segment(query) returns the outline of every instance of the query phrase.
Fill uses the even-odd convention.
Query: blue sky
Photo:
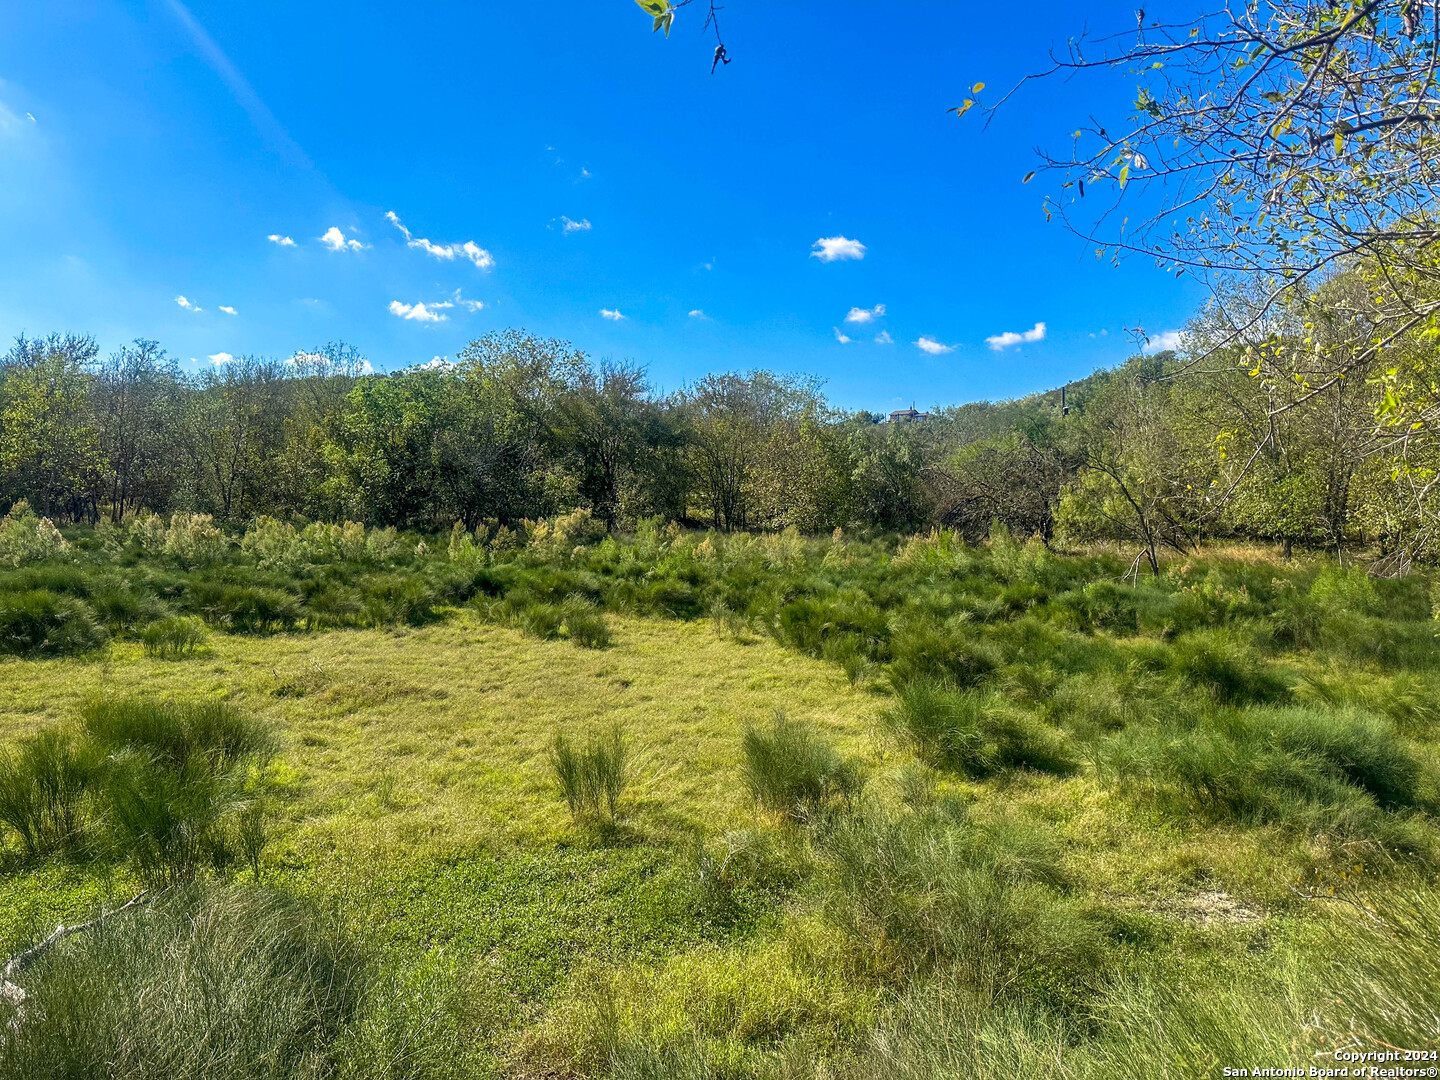
[[[1083,27],[1127,24],[1130,7],[1092,4],[977,5],[728,0],[722,26],[734,62],[712,76],[699,3],[681,11],[667,42],[631,0],[565,0],[545,6],[450,0],[289,0],[0,0],[0,334],[88,331],[108,350],[134,337],[155,338],[190,368],[244,353],[284,357],[333,339],[351,342],[381,370],[452,356],[482,332],[514,326],[572,341],[592,355],[640,362],[663,390],[710,371],[761,368],[819,374],[837,405],[878,409],[1013,396],[1083,375],[1133,351],[1121,327],[1178,328],[1202,299],[1195,286],[1137,260],[1113,267],[1041,215],[1044,177],[1022,186],[1038,144],[1059,148],[1085,115],[1118,116],[1128,96],[1122,85],[1044,83],[1026,92],[988,128],[946,114],[978,80],[993,94],[1042,62],[1050,46]]]

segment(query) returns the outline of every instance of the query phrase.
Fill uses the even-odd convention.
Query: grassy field
[[[162,660],[137,626],[79,654],[0,660],[0,743],[17,748],[46,730],[99,738],[106,702],[224,703],[277,740],[244,782],[267,809],[269,840],[253,869],[240,859],[174,883],[134,926],[70,938],[36,966],[35,998],[95,979],[78,1001],[112,1019],[100,1036],[56,1006],[9,1045],[11,1069],[136,1025],[105,956],[173,956],[154,976],[169,984],[187,961],[208,972],[252,955],[229,938],[175,944],[205,926],[299,924],[329,966],[354,953],[356,994],[300,1025],[304,1053],[268,1068],[240,1066],[239,1033],[224,1064],[194,1065],[200,1051],[127,1047],[127,1075],[568,1076],[1212,1076],[1225,1066],[1302,1065],[1337,1048],[1440,1050],[1436,952],[1437,658],[1425,579],[1383,583],[1309,563],[1233,551],[1170,566],[1161,581],[1120,585],[1105,558],[1065,559],[1005,539],[978,550],[944,540],[851,544],[670,535],[663,543],[571,556],[479,561],[461,597],[423,562],[408,572],[452,596],[422,618],[379,626],[238,633],[215,616],[200,648]],[[30,855],[13,835],[0,861],[0,947],[13,954],[52,926],[127,900],[148,883],[143,864],[104,846]],[[622,724],[630,779],[612,820],[574,819],[558,795],[551,753],[558,733],[579,744]],[[65,589],[99,611],[98,589],[66,570]],[[603,621],[601,648],[580,647],[580,615]],[[186,611],[171,570],[155,595]],[[249,1017],[237,990],[218,1013]],[[290,969],[260,950],[278,986]]]

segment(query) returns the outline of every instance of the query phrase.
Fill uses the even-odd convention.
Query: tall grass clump
[[[159,619],[146,625],[140,632],[140,638],[145,654],[150,657],[164,659],[177,659],[194,653],[203,647],[209,638],[202,620],[192,616],[172,616]]]
[[[1177,797],[1185,809],[1201,809],[1213,816],[1259,822],[1288,822],[1312,827],[1369,828],[1379,810],[1398,810],[1415,806],[1421,798],[1424,774],[1417,756],[1386,720],[1354,709],[1285,708],[1205,711],[1170,725],[1115,737],[1102,747],[1102,757],[1123,781],[1136,781],[1160,793]]]
[[[569,605],[564,611],[563,624],[565,634],[571,642],[581,647],[597,649],[606,648],[611,644],[612,638],[609,626],[603,614],[586,605]]]
[[[933,806],[893,815],[872,807],[840,822],[823,843],[830,889],[829,916],[884,968],[903,974],[947,968],[971,985],[1014,996],[1035,995],[1064,1002],[1079,991],[1093,972],[1098,948],[1098,932],[1066,896],[1056,854],[1039,829],[1023,821],[1005,819],[981,826],[945,807]]]
[[[231,823],[247,806],[245,786],[251,770],[263,764],[274,751],[274,742],[266,727],[223,703],[171,704],[134,699],[107,699],[94,702],[83,713],[84,730],[95,745],[109,754],[104,775],[105,814],[117,852],[129,860],[141,878],[153,886],[169,885],[188,879],[205,866],[222,866],[234,860],[237,835],[242,855],[249,857],[245,822]]]
[[[84,800],[96,773],[94,760],[67,734],[51,729],[23,741],[16,751],[0,755],[0,820],[18,836],[27,854],[34,855],[65,849],[76,849],[81,844],[85,813]]]
[[[630,763],[623,728],[617,723],[601,732],[591,734],[582,747],[574,743],[563,733],[556,733],[551,742],[548,755],[553,777],[574,821],[579,822],[590,820],[613,822],[618,804],[630,779]]]
[[[57,943],[16,977],[26,994],[18,1015],[7,1016],[0,1042],[0,1076],[45,1080],[103,1076],[110,1080],[150,1080],[155,1077],[277,1080],[281,1077],[316,1078],[333,1075],[335,1044],[358,1012],[364,997],[364,968],[359,954],[338,929],[301,902],[263,889],[190,886]]]
[[[921,756],[936,765],[960,771],[975,779],[1005,770],[1024,768],[1065,776],[1077,770],[1077,759],[1066,737],[991,691],[959,690],[924,678],[905,684],[888,716],[889,723],[913,742]]]
[[[765,809],[804,822],[830,804],[838,801],[849,807],[864,785],[864,777],[857,762],[843,757],[809,726],[777,712],[768,728],[748,727],[742,739],[742,776],[756,804]]]
[[[92,652],[103,647],[109,640],[108,633],[88,604],[81,600],[40,589],[15,592],[0,592],[0,655],[35,657],[77,655]]]

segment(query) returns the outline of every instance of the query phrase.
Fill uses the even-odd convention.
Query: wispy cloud
[[[347,239],[339,228],[332,225],[319,239],[329,249],[336,252],[347,251],[360,251],[366,246],[354,239]]]
[[[619,310],[602,308],[599,313],[605,319],[618,322],[627,318]]]
[[[443,309],[454,308],[454,304],[448,301],[428,304],[421,302],[407,304],[395,299],[389,305],[388,310],[394,315],[403,319],[426,323],[436,323],[449,320]]]
[[[866,246],[858,241],[841,236],[818,239],[812,246],[811,256],[827,263],[839,260],[862,260],[866,251]]]
[[[1147,338],[1142,348],[1142,352],[1146,355],[1153,355],[1160,352],[1181,350],[1185,347],[1186,335],[1184,331],[1178,330],[1168,330]]]
[[[199,52],[225,84],[263,138],[275,149],[283,152],[299,165],[309,168],[311,164],[303,151],[288,134],[242,75],[180,0],[168,0],[172,12],[190,34]]]
[[[991,350],[998,351],[1016,345],[1041,341],[1046,338],[1046,323],[1042,321],[1036,323],[1032,329],[1021,332],[1006,332],[988,337],[984,340]]]
[[[856,307],[851,308],[843,320],[847,323],[860,324],[867,324],[886,315],[886,305],[882,303],[870,309],[863,309]]]
[[[893,344],[894,340],[888,331],[881,331],[874,339],[876,343],[884,345]]]
[[[930,336],[921,336],[914,344],[923,351],[932,356],[946,354],[954,351],[956,347],[952,345],[947,345]]]
[[[689,311],[688,316],[690,318],[702,321],[710,321],[710,317],[706,315],[704,311],[698,308]]]
[[[271,234],[266,237],[268,241],[282,247],[295,247],[296,243],[291,237],[279,234]]]
[[[232,362],[234,359],[233,355],[223,351],[215,354],[210,354],[208,358],[216,365],[221,365]]]
[[[846,335],[837,327],[833,328],[834,335],[837,341],[842,344],[846,344],[851,343],[853,339]]]
[[[186,310],[196,312],[204,310],[182,295],[178,295],[175,299],[176,304]]]
[[[491,252],[482,248],[473,241],[467,241],[463,243],[436,243],[426,238],[413,236],[411,232],[403,223],[394,210],[387,212],[385,216],[404,236],[409,247],[421,251],[443,261],[452,261],[463,257],[483,271],[493,268],[494,262]]]
[[[592,229],[592,225],[588,219],[582,219],[578,221],[573,220],[563,215],[559,220],[562,222],[562,229],[563,233],[568,234],[580,231],[588,231]]]
[[[453,304],[463,308],[472,313],[482,310],[485,306],[484,301],[465,299],[462,295],[462,290],[456,289],[452,296]]]
[[[230,315],[238,315],[237,309],[232,306],[227,306],[221,305],[219,310]]]

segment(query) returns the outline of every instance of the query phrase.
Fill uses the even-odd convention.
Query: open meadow
[[[635,536],[607,537],[579,513],[502,540],[455,531],[448,541],[260,522],[235,543],[197,518],[88,531],[0,577],[0,737],[5,748],[0,778],[0,951],[17,957],[51,931],[144,896],[141,904],[47,947],[6,974],[18,1019],[0,1045],[5,1075],[46,1076],[200,1076],[1208,1076],[1230,1063],[1291,1065],[1353,1052],[1440,1044],[1436,807],[1437,658],[1428,579],[1376,580],[1318,557],[1285,562],[1262,548],[1226,548],[1167,564],[1159,578],[1122,581],[1124,562],[1102,554],[1064,556],[998,532],[978,547],[941,532],[910,538],[693,533],[649,522]]]

